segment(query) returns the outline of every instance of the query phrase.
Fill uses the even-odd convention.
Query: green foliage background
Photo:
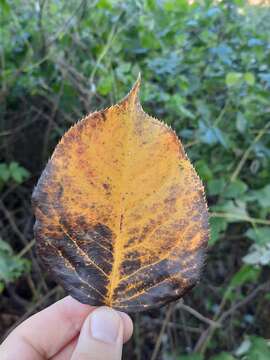
[[[128,353],[135,359],[187,359],[191,360],[270,359],[270,350],[266,339],[270,337],[269,317],[270,313],[269,273],[270,255],[270,120],[270,10],[268,6],[249,6],[242,0],[220,1],[198,1],[191,5],[185,0],[140,0],[132,1],[100,0],[92,1],[0,0],[0,82],[0,269],[1,309],[7,309],[8,298],[18,297],[23,304],[20,315],[45,296],[55,285],[41,275],[33,250],[30,201],[31,190],[59,138],[71,125],[90,111],[103,108],[122,98],[127,92],[140,71],[142,75],[141,101],[147,112],[171,125],[183,141],[188,154],[205,184],[211,216],[211,235],[208,259],[201,284],[185,299],[185,303],[213,321],[214,325],[187,314],[176,304],[171,321],[177,325],[167,326],[167,332],[155,354],[156,340],[160,332],[155,322],[162,321],[166,308],[159,313],[136,316],[135,336]]]

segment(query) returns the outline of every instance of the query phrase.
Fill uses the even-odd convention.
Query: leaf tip
[[[122,103],[126,103],[125,102],[133,106],[136,104],[139,104],[139,96],[138,96],[140,88],[141,82],[141,73],[139,72],[137,79],[132,87],[130,91],[127,95],[122,101]]]
[[[136,102],[138,102],[138,96],[140,88],[141,82],[141,73],[139,72],[137,79],[134,84],[128,96],[130,98],[134,100],[134,104]]]

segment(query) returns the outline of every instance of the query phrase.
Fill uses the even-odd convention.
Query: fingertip
[[[98,308],[98,307],[93,306],[81,303],[70,295],[68,295],[57,303],[60,308],[65,310],[65,317],[70,317],[71,319],[74,315],[75,309],[77,314],[79,313],[84,315],[85,316],[89,315],[91,312]],[[124,343],[128,341],[131,337],[133,333],[133,324],[132,320],[128,314],[124,312],[120,311],[117,311],[123,321],[124,328],[123,339]]]
[[[124,327],[124,332],[123,337],[124,343],[128,341],[131,337],[133,333],[133,322],[129,315],[123,312],[119,311],[118,312],[121,317],[123,321]]]
[[[127,317],[121,315],[118,311],[107,306],[102,306],[97,308],[88,316],[83,325],[80,333],[77,345],[71,358],[73,360],[81,358],[94,358],[97,360],[121,359],[122,349],[125,338],[124,333],[129,333],[125,329],[130,327],[130,323]]]

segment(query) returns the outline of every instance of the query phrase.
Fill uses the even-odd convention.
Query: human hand
[[[131,336],[133,331],[133,326],[130,318],[127,314],[113,310],[107,307],[100,307],[98,308],[82,304],[73,298],[68,296],[29,318],[16,328],[7,338],[0,347],[0,359],[3,360],[68,360],[120,360],[121,358],[123,343],[127,341]]]

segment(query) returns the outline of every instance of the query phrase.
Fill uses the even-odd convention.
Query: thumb
[[[123,319],[118,312],[108,307],[100,307],[95,310],[88,316],[83,325],[80,333],[77,345],[73,353],[71,360],[121,360],[122,350],[123,345],[124,323]]]

